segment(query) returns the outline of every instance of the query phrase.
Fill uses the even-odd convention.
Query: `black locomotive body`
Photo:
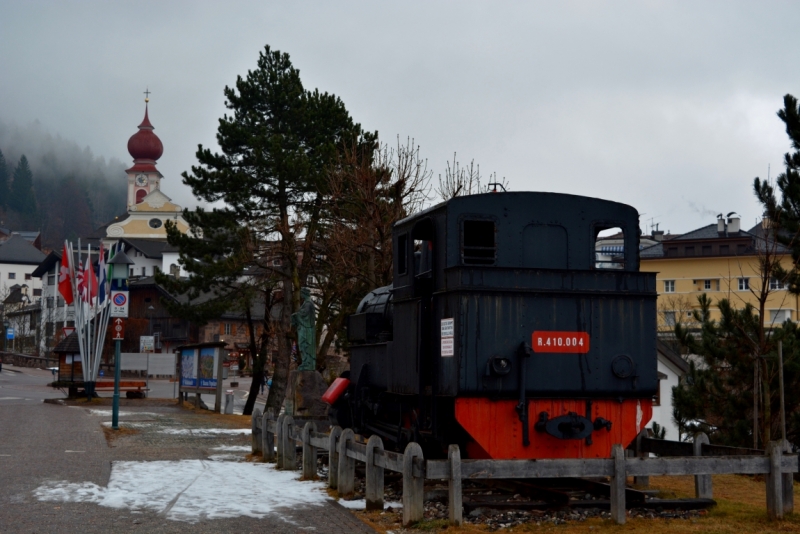
[[[457,442],[469,456],[500,458],[608,457],[612,443],[628,444],[650,419],[652,400],[657,388],[655,274],[639,272],[639,213],[631,206],[599,199],[554,193],[506,192],[458,197],[397,222],[393,229],[394,285],[371,291],[348,320],[348,337],[352,345],[349,389],[334,405],[332,412],[339,422],[365,434],[377,434],[401,447],[410,439],[426,444],[433,453]],[[612,264],[598,262],[595,249],[598,232],[618,227],[624,235],[623,257]]]

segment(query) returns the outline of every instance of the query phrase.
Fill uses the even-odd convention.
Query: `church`
[[[127,204],[126,213],[117,217],[100,230],[100,239],[107,248],[120,241],[124,243],[126,252],[135,263],[131,268],[130,277],[153,276],[156,272],[164,271],[185,276],[178,264],[178,251],[167,243],[166,222],[171,220],[181,232],[188,233],[189,227],[182,215],[182,207],[172,201],[161,189],[161,182],[164,177],[157,169],[156,163],[163,153],[163,144],[154,132],[154,128],[149,119],[149,98],[145,98],[145,117],[138,127],[138,131],[131,136],[126,145],[134,164],[126,170],[127,188]]]
[[[146,104],[144,119],[138,127],[138,131],[130,137],[127,147],[134,164],[126,170],[127,180],[127,213],[111,222],[106,228],[106,235],[102,240],[107,246],[121,239],[131,239],[166,240],[165,222],[172,220],[183,233],[188,232],[188,225],[181,215],[182,208],[161,191],[161,182],[164,177],[156,167],[156,163],[163,153],[163,144],[155,133],[148,115],[148,99],[144,99]]]

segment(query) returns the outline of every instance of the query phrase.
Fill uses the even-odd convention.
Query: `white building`
[[[652,428],[652,421],[657,422],[659,426],[666,429],[665,439],[676,441],[680,439],[678,428],[673,418],[672,388],[678,385],[680,379],[689,369],[688,363],[678,354],[673,351],[662,340],[657,341],[657,367],[659,382],[659,389],[653,403],[653,417],[648,427]]]
[[[34,303],[41,295],[41,280],[33,277],[33,273],[46,256],[29,241],[14,232],[6,241],[0,243],[0,303],[9,295],[12,287],[17,286],[24,286],[28,288],[27,294]]]

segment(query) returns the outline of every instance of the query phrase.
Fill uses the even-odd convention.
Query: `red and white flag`
[[[64,299],[66,305],[71,305],[74,299],[73,296],[69,266],[70,262],[68,249],[65,242],[63,250],[59,275],[58,290]]]
[[[98,282],[92,265],[91,256],[88,256],[84,269],[83,280],[85,291],[83,300],[91,304],[94,298],[97,297],[98,291]]]

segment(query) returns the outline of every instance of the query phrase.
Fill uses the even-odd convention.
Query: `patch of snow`
[[[153,426],[153,423],[135,422],[130,422],[126,421],[124,422],[119,422],[120,426],[131,428],[141,428]],[[111,421],[105,421],[100,424],[107,427],[112,426],[113,422]]]
[[[212,450],[218,451],[233,452],[240,452],[251,453],[251,446],[218,446],[211,449]]]
[[[222,429],[200,428],[195,429],[168,429],[162,430],[159,432],[174,435],[191,435],[214,434],[251,434],[252,430],[248,428],[236,429]]]
[[[121,417],[126,416],[146,416],[161,417],[161,414],[150,412],[143,412],[119,411],[118,415]],[[104,417],[113,417],[113,411],[111,410],[89,409],[89,414],[92,415]]]
[[[336,502],[344,507],[349,509],[358,510],[365,510],[366,506],[366,502],[365,499],[347,500],[341,499]],[[384,508],[388,507],[392,507],[394,509],[402,509],[402,502],[384,502]]]
[[[199,460],[132,462],[113,462],[108,488],[104,488],[92,483],[74,483],[63,481],[47,482],[32,492],[40,501],[59,502],[89,502],[112,508],[133,510],[148,509],[162,513],[167,519],[192,523],[205,519],[232,518],[242,516],[261,518],[287,507],[318,506],[331,499],[325,492],[325,483],[298,480],[298,473],[290,471],[279,471],[269,464],[242,462],[211,462]],[[242,492],[241,488],[259,488],[258,492]],[[236,499],[220,498],[221,495],[236,495]]]
[[[241,456],[232,454],[220,454],[216,455],[211,455],[207,458],[211,461],[243,461],[245,457]]]

